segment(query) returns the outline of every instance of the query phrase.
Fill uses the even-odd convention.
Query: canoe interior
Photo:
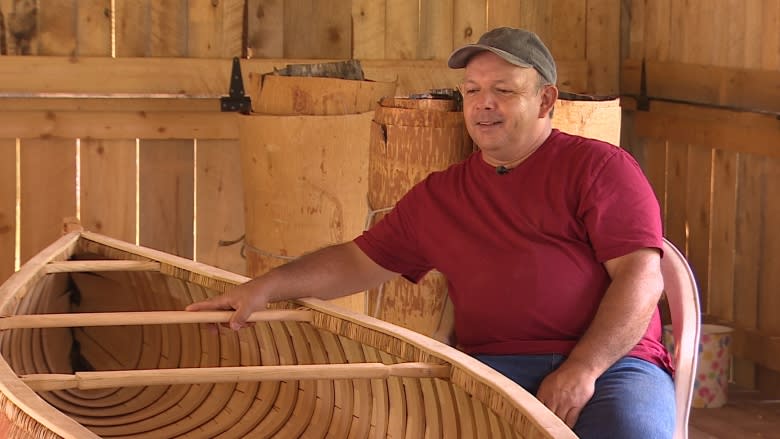
[[[243,437],[382,438],[549,438],[551,433],[467,369],[455,365],[449,378],[325,379],[121,387],[88,390],[74,389],[36,392],[39,398],[75,423],[49,418],[45,413],[26,413],[44,426],[59,426],[51,436],[130,438],[145,437],[239,438]],[[15,375],[200,367],[294,365],[378,362],[388,364],[407,362],[447,363],[446,357],[384,332],[315,308],[312,322],[259,322],[252,328],[235,332],[222,329],[216,334],[205,324],[174,324],[131,326],[15,329],[0,331],[0,353]],[[0,311],[4,315],[95,312],[180,310],[193,301],[217,295],[235,283],[235,279],[214,277],[163,261],[159,271],[74,272],[44,274],[41,268],[12,295],[4,289]],[[81,235],[47,260],[155,260]],[[26,401],[23,395],[3,395],[3,403]],[[12,393],[6,384],[3,393]]]

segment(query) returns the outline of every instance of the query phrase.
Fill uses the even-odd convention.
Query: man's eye
[[[467,88],[469,89],[465,89],[464,92],[465,94],[469,94],[471,95],[475,94],[480,90],[472,88]]]
[[[497,91],[499,94],[506,95],[512,94],[513,92],[512,90],[504,89],[497,89]]]

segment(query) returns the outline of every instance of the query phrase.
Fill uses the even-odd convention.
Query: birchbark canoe
[[[185,312],[186,304],[223,293],[248,278],[199,263],[82,230],[67,233],[28,262],[0,287],[0,436],[16,438],[128,438],[132,437],[239,438],[574,438],[572,431],[531,395],[499,373],[460,351],[420,334],[320,300],[308,299],[286,302],[252,315],[255,326],[235,332],[209,324],[228,321],[230,312]]]

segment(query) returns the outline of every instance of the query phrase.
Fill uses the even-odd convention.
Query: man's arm
[[[560,367],[543,380],[536,397],[571,427],[575,424],[581,410],[593,395],[596,379],[637,344],[647,329],[663,289],[663,281],[660,269],[660,256],[658,250],[647,248],[605,262],[605,266],[612,280],[587,331]]]
[[[327,247],[308,254],[234,288],[222,295],[186,306],[188,311],[214,310],[235,310],[230,322],[230,327],[235,330],[248,326],[246,320],[252,312],[265,309],[267,303],[303,297],[314,297],[324,299],[330,299],[371,288],[395,277],[397,274],[378,265],[371,259],[352,241]]]

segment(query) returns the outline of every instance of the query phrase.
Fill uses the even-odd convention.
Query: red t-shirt
[[[590,324],[611,279],[602,263],[645,247],[662,248],[662,227],[658,202],[648,182],[635,160],[625,151],[611,144],[554,131],[541,147],[518,166],[502,176],[476,152],[462,162],[428,176],[405,195],[385,218],[354,241],[376,263],[415,282],[434,267],[448,278],[448,292],[454,305],[456,334],[460,348],[471,354],[568,354]],[[661,342],[661,322],[657,309],[646,333],[630,354],[669,369],[669,356]]]

